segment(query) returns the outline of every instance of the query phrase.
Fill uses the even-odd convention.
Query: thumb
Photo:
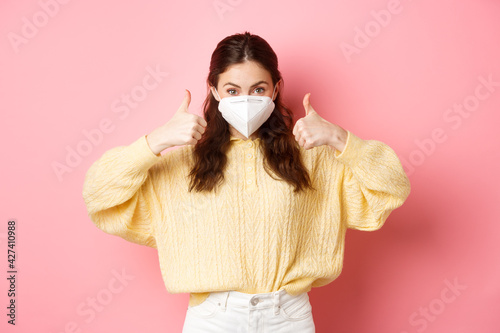
[[[310,102],[310,97],[311,93],[307,93],[304,97],[303,102],[303,104],[305,111],[306,116],[313,112],[314,112],[314,110],[311,105]]]
[[[187,112],[191,101],[191,96],[190,91],[186,89],[185,95],[182,103],[180,107],[179,106],[179,111]]]

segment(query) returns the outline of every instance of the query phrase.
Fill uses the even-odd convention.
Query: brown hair
[[[257,132],[261,142],[264,155],[264,167],[267,173],[274,179],[270,172],[271,169],[278,177],[295,187],[294,192],[312,187],[308,173],[302,162],[299,147],[292,133],[293,119],[293,112],[284,105],[281,99],[281,88],[275,99],[275,108],[268,120],[261,125]],[[227,162],[226,152],[230,146],[230,136],[229,125],[218,110],[218,102],[209,90],[203,105],[203,111],[207,126],[201,138],[194,147],[194,165],[189,175],[191,179],[189,190],[206,191],[212,191],[224,178],[223,172]],[[229,66],[247,61],[256,61],[271,74],[273,85],[282,79],[281,74],[278,69],[278,59],[271,47],[265,40],[258,36],[247,32],[230,36],[219,42],[211,57],[210,67],[207,82],[208,86],[217,87],[219,77]]]

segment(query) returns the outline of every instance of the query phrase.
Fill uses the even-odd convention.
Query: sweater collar
[[[231,135],[230,137],[230,141],[234,143],[245,143],[249,142],[260,143],[260,138],[257,137],[256,139],[242,139]]]

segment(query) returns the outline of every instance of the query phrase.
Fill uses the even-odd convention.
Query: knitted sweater
[[[361,139],[348,131],[346,146],[342,152],[325,145],[306,150],[299,146],[302,158],[316,191],[293,193],[293,187],[284,181],[274,179],[264,170],[260,139],[248,140],[232,137],[223,183],[215,193],[188,192],[189,179],[187,175],[193,163],[192,153],[194,146],[186,145],[155,155],[148,145],[145,135],[129,145],[116,147],[105,152],[87,171],[83,188],[83,196],[90,218],[99,229],[128,241],[157,249],[162,277],[169,293],[190,293],[189,305],[197,305],[204,301],[211,291],[233,290],[245,293],[264,293],[276,291],[282,288],[294,296],[328,284],[338,277],[342,269],[346,228],[370,231],[377,230],[384,224],[391,211],[401,206],[410,192],[410,183],[395,152],[387,145],[379,141]]]

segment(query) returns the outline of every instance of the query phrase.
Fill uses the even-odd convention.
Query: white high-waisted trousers
[[[284,289],[275,292],[255,294],[250,294],[233,291],[212,292],[204,302],[195,306],[188,306],[182,333],[226,333],[300,333],[315,333],[315,327],[312,313],[312,309],[307,292],[296,296],[289,295]]]

